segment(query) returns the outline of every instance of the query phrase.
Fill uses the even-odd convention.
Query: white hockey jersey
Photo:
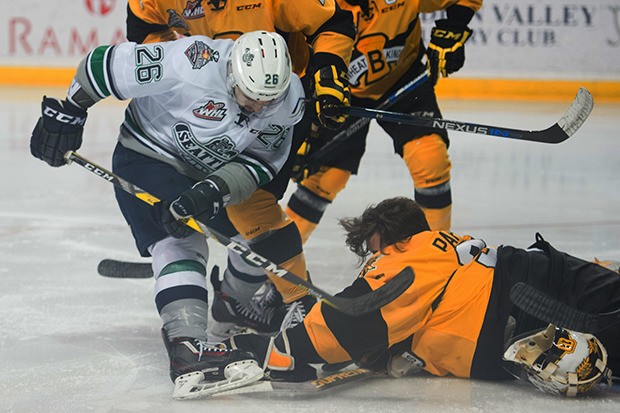
[[[143,148],[139,151],[176,164],[184,164],[182,170],[192,177],[205,177],[229,162],[236,162],[243,165],[255,179],[258,186],[270,181],[283,166],[290,152],[293,126],[302,119],[304,107],[304,90],[297,75],[292,75],[289,91],[282,100],[267,107],[257,114],[248,115],[239,108],[227,85],[227,64],[234,42],[228,39],[214,40],[205,36],[193,36],[170,42],[139,45],[129,42],[113,46],[102,46],[93,50],[80,64],[76,81],[97,100],[112,95],[119,99],[133,98],[125,113],[125,120],[121,127],[121,143],[135,150],[137,140]]]

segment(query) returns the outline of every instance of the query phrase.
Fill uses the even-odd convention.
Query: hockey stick
[[[282,392],[288,395],[298,395],[312,394],[337,388],[369,378],[381,376],[383,372],[378,372],[364,368],[356,368],[330,374],[314,380],[299,382],[261,381],[255,383],[249,386],[218,393],[213,397],[228,396],[239,394],[270,392]]]
[[[374,119],[404,124],[485,135],[495,137],[537,142],[555,144],[565,141],[577,131],[587,119],[593,108],[593,98],[589,91],[582,87],[578,91],[574,100],[569,108],[559,121],[547,129],[531,131],[459,121],[418,116],[409,114],[357,107],[347,107],[343,110],[351,116]]]
[[[362,117],[353,123],[348,127],[344,129],[334,136],[319,149],[308,157],[308,163],[316,163],[330,158],[325,155],[346,140],[363,127],[369,123],[371,119],[366,117]],[[410,92],[412,91],[428,80],[428,74],[424,72],[404,85],[376,107],[379,109],[384,109],[398,102]]]
[[[254,252],[249,248],[235,242],[197,220],[190,218],[185,224],[207,236],[211,236],[229,249],[240,255],[246,260],[281,278],[294,284],[301,288],[311,295],[321,300],[345,314],[352,316],[362,315],[379,309],[392,301],[401,294],[413,283],[414,275],[412,268],[407,267],[381,287],[364,295],[357,297],[337,297],[329,294],[303,279]],[[91,162],[75,152],[70,151],[64,156],[68,164],[75,163],[152,206],[161,201],[158,198],[122,178],[108,170]]]
[[[512,302],[521,310],[530,315],[548,323],[571,330],[593,334],[606,329],[620,322],[620,309],[608,313],[596,314],[589,313],[578,310],[551,297],[537,289],[529,285],[522,282],[518,282],[510,289],[510,297]]]

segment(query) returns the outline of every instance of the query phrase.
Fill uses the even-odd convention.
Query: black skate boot
[[[202,371],[205,376],[205,380],[220,380],[224,378],[223,370],[228,364],[243,360],[256,360],[253,354],[249,352],[238,350],[233,350],[206,343],[208,342],[193,338],[183,337],[168,339],[166,332],[162,328],[162,335],[170,360],[170,376],[173,383],[178,376],[191,372],[198,371]]]
[[[286,305],[286,314],[281,324],[281,328],[282,330],[291,328],[302,322],[305,317],[313,306],[317,303],[317,298],[311,295],[307,295],[294,301]]]
[[[199,339],[184,337],[169,339],[162,328],[162,333],[170,361],[170,376],[175,385],[173,397],[179,399],[197,398],[243,386],[253,383],[263,377],[263,371],[258,365],[256,358],[251,352],[226,348],[222,346],[215,346]]]
[[[241,303],[221,290],[221,282],[218,272],[215,267],[210,276],[214,291],[214,297],[211,309],[213,319],[216,323],[210,329],[209,338],[213,341],[221,341],[233,334],[239,333],[245,329],[250,329],[259,333],[274,333],[279,331],[283,319],[286,313],[286,308],[279,293],[271,284],[265,284],[253,299],[247,303]]]

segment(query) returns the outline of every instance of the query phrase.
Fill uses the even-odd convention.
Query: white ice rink
[[[559,399],[515,383],[492,383],[414,375],[400,380],[372,379],[348,387],[311,396],[288,394],[252,394],[192,401],[173,401],[165,350],[159,334],[160,322],[153,302],[153,280],[106,279],[96,274],[97,263],[104,258],[138,260],[129,231],[116,207],[112,185],[76,166],[54,169],[29,155],[29,136],[39,114],[41,95],[63,97],[65,91],[51,88],[17,89],[0,87],[0,412],[238,412],[382,412],[459,413],[502,412],[528,413],[553,411],[588,413],[620,412],[620,389],[611,390],[580,400]],[[586,124],[570,140],[555,146],[452,132],[450,152],[453,163],[453,231],[485,239],[490,244],[531,245],[537,230],[556,247],[587,259],[620,259],[620,105],[597,104]],[[329,210],[306,247],[307,261],[315,283],[333,294],[351,282],[357,273],[356,258],[344,247],[343,234],[335,222],[338,217],[358,215],[367,205],[395,195],[412,195],[412,185],[401,159],[392,153],[392,143],[374,124],[360,175],[352,180]],[[544,129],[558,120],[571,103],[471,102],[443,101],[442,106],[445,118],[524,129]],[[108,168],[125,104],[106,101],[90,110],[81,154]],[[211,242],[211,263],[225,265],[224,248]]]

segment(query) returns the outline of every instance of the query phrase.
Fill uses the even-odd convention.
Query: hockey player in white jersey
[[[138,249],[143,256],[152,255],[155,284],[155,301],[163,323],[162,333],[170,359],[170,376],[176,383],[174,395],[181,398],[237,386],[263,377],[251,354],[236,350],[222,350],[207,343],[207,289],[205,277],[209,250],[205,237],[177,220],[190,217],[206,223],[228,236],[234,236],[236,232],[222,212],[226,206],[238,204],[250,197],[258,187],[270,181],[283,166],[290,152],[293,126],[302,119],[304,107],[304,93],[300,80],[291,70],[290,58],[283,38],[274,32],[248,32],[235,40],[216,40],[203,36],[186,37],[173,42],[140,45],[128,42],[113,46],[101,46],[90,52],[80,63],[65,100],[43,97],[42,114],[31,136],[31,153],[54,167],[65,165],[65,152],[80,148],[88,108],[100,100],[112,95],[118,99],[130,99],[112,160],[114,172],[165,201],[152,207],[118,189],[115,193],[121,210],[130,227]],[[218,382],[213,387],[205,382]]]

